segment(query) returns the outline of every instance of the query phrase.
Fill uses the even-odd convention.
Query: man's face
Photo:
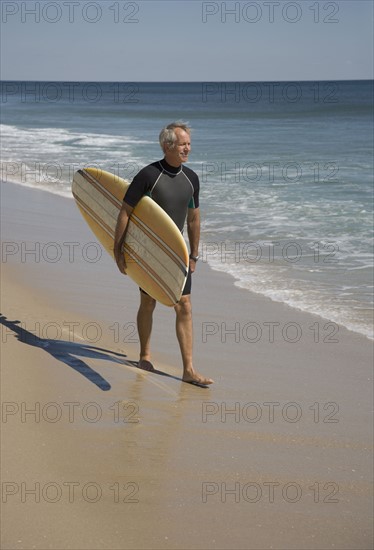
[[[173,149],[166,148],[165,156],[166,160],[171,166],[180,166],[182,163],[187,162],[189,153],[191,149],[191,142],[190,135],[184,130],[180,128],[176,128],[175,133],[177,140]]]

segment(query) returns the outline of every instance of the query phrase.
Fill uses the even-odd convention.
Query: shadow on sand
[[[10,321],[4,315],[0,314],[0,324],[6,327],[14,333],[19,341],[25,344],[42,349],[56,359],[67,365],[83,376],[103,391],[107,391],[111,389],[110,383],[79,357],[109,361],[136,368],[139,366],[137,361],[127,360],[125,354],[82,343],[78,343],[70,341],[58,340],[42,338],[23,328],[19,320]],[[152,373],[184,382],[181,378],[172,375],[155,369]],[[3,342],[6,342],[7,335],[3,336]]]

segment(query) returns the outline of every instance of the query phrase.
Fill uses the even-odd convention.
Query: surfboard
[[[150,197],[144,196],[135,207],[129,219],[124,242],[124,254],[127,267],[126,272],[137,285],[159,302],[167,306],[173,306],[180,300],[188,272],[189,256],[186,244],[180,230],[166,212]],[[75,201],[84,219],[107,252],[114,258],[113,248],[116,223],[129,182],[107,171],[90,167],[76,171],[73,178],[72,191]]]

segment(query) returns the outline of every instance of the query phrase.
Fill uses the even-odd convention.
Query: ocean
[[[200,177],[202,226],[200,255],[212,268],[233,275],[233,284],[325,318],[327,331],[335,322],[373,339],[373,249],[373,81],[140,83],[16,82],[3,81],[1,85],[2,180],[72,198],[70,188],[74,171],[85,166],[97,166],[130,180],[145,165],[162,157],[157,137],[161,128],[173,120],[183,119],[192,125],[192,150],[188,164]]]

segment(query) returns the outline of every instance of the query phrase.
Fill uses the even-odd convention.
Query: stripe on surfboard
[[[125,242],[136,251],[138,255],[142,257],[160,276],[165,283],[174,289],[180,289],[180,285],[185,281],[188,271],[180,269],[178,264],[176,264],[174,259],[169,257],[160,247],[155,244],[145,232],[143,228],[138,226],[131,220],[129,224]]]
[[[108,192],[93,178],[87,173],[79,169],[78,174],[86,181],[87,181],[96,192],[90,193],[88,189],[79,181],[78,182],[76,178],[74,181],[77,187],[85,194],[89,196],[90,201],[94,202],[97,206],[100,211],[104,212],[110,218],[114,219],[113,212],[107,210],[107,206],[109,202],[117,208],[115,209],[120,209],[119,201]],[[102,213],[100,218],[98,218],[99,214],[94,215],[94,211],[92,209],[90,213],[101,226],[99,220],[104,218]],[[99,201],[97,194],[98,193],[104,198],[103,202]],[[90,208],[86,202],[85,204],[86,208]],[[73,191],[74,198],[78,196],[76,195]],[[82,198],[79,200],[84,201]]]
[[[110,204],[119,210],[119,205],[114,201],[118,200],[110,194],[106,192],[105,188],[103,187],[93,178],[87,173],[83,173],[83,171],[79,169],[78,173],[90,186],[95,191],[90,193],[90,189],[85,187],[83,183],[76,179],[74,181],[77,187],[81,190],[83,194],[88,195],[90,202],[95,202],[101,214],[101,218],[98,218],[99,214],[94,215],[92,209],[90,213],[95,220],[100,225],[105,222],[100,222],[103,218],[103,212],[108,217],[113,219],[117,216],[107,208]],[[105,200],[103,201],[99,200],[97,193]],[[90,208],[87,202],[85,202],[86,208]],[[76,198],[76,195],[73,190],[73,194]],[[80,198],[82,202],[84,199]]]
[[[73,192],[73,195],[75,199],[81,208],[101,227],[111,238],[114,238],[114,232],[112,228],[103,222],[101,218],[99,218],[95,212],[79,197]]]
[[[175,304],[179,301],[176,296],[167,284],[163,282],[160,278],[154,271],[149,264],[147,264],[133,249],[132,250],[126,242],[124,248],[128,254],[132,259],[136,261],[149,276],[158,286]]]
[[[88,172],[85,170],[78,170],[78,173],[94,186],[100,193],[104,196],[114,205],[121,208],[122,202],[118,199],[98,180]]]
[[[177,266],[183,273],[185,276],[187,273],[187,267],[182,259],[163,241],[141,220],[137,216],[132,213],[131,220],[141,231],[147,235],[149,239],[153,241]]]
[[[130,251],[135,255],[139,264],[147,273],[151,271],[157,279],[156,281],[158,285],[164,285],[172,290],[173,294],[178,294],[182,287],[186,279],[187,274],[178,269],[175,263],[159,249],[155,247],[153,242],[149,240],[146,234],[137,225],[130,223],[128,229],[127,236],[124,243],[125,252]]]
[[[180,256],[170,247],[143,221],[135,215],[135,217],[145,230],[148,230],[159,243],[164,246],[167,247],[170,252],[181,264],[184,268],[185,269],[186,267],[184,259]],[[134,216],[134,214],[131,215]]]

